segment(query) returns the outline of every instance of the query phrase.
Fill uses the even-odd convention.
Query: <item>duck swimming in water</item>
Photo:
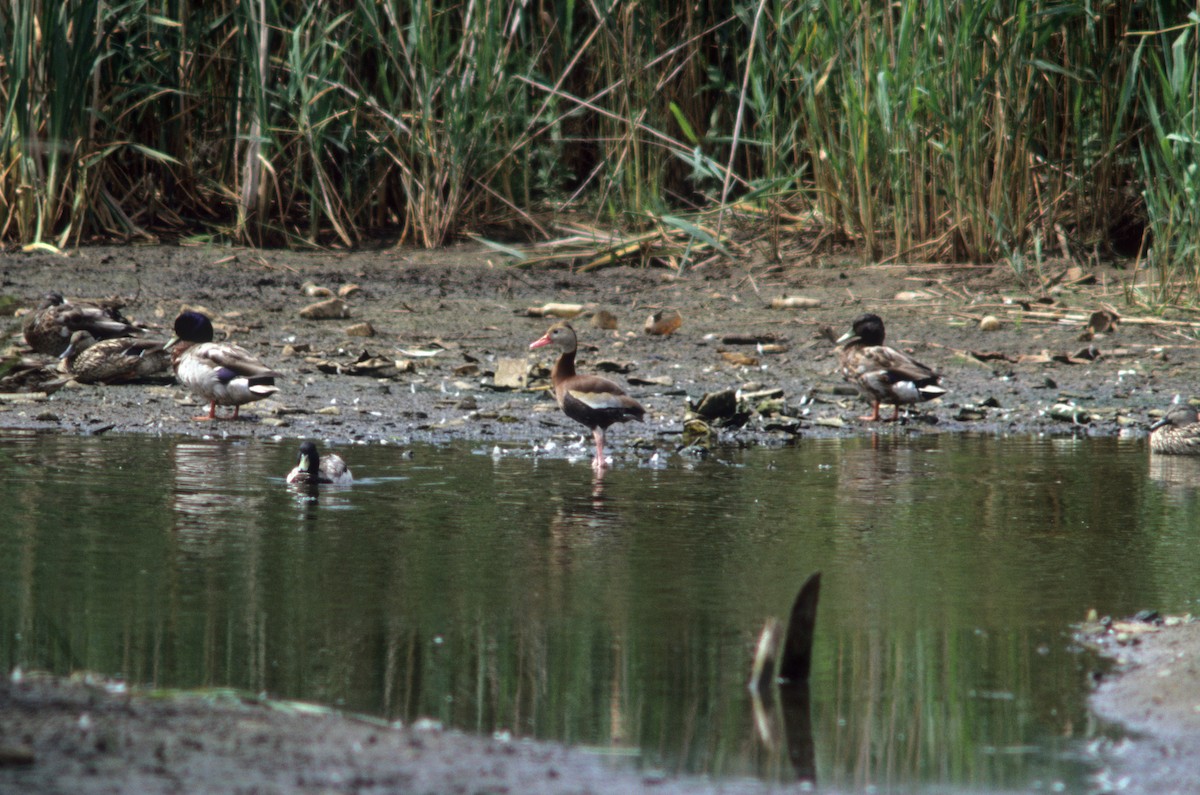
[[[1185,403],[1172,405],[1163,417],[1150,425],[1150,448],[1153,453],[1173,455],[1200,455],[1200,417],[1195,406]]]
[[[333,453],[319,454],[316,445],[310,441],[305,441],[300,445],[297,464],[287,476],[287,483],[292,484],[311,485],[326,484],[343,486],[351,484],[353,480],[351,472],[341,457]]]

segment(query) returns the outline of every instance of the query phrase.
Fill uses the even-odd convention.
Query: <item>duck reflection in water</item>
[[[620,515],[604,493],[604,470],[596,470],[589,488],[568,480],[561,481],[561,485],[568,490],[563,493],[552,493],[549,498],[556,506],[549,527],[552,561],[559,568],[569,568],[579,556],[586,554],[614,536],[622,525]]]
[[[181,442],[173,447],[174,487],[171,496],[172,508],[176,516],[176,529],[183,543],[204,546],[230,535],[241,536],[256,525],[246,519],[258,515],[263,508],[266,497],[265,489],[248,487],[259,468],[253,459],[264,451],[259,446],[225,442]]]

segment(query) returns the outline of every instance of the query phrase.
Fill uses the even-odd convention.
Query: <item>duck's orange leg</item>
[[[212,421],[216,419],[215,408],[216,404],[215,401],[210,401],[210,412],[206,415],[201,415],[191,418],[195,421]]]
[[[880,402],[876,399],[873,403],[873,412],[869,415],[859,417],[860,420],[875,422],[880,420],[879,410],[880,408]]]

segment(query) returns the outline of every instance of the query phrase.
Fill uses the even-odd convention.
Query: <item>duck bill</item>
[[[177,335],[173,334],[164,346],[164,349],[170,349],[182,340]]]
[[[529,349],[534,349],[542,347],[547,345],[551,343],[549,335],[545,335],[529,345]]]
[[[1167,417],[1163,417],[1151,424],[1149,430],[1152,432],[1160,428],[1170,424],[1170,422]]]
[[[843,335],[835,341],[835,345],[841,345],[857,339],[860,337],[851,330]]]

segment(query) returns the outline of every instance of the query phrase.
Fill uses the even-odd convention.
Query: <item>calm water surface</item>
[[[1150,461],[1143,441],[925,436],[803,441],[793,448],[726,453],[699,464],[676,459],[665,469],[618,468],[597,485],[586,462],[491,456],[483,446],[419,447],[410,461],[391,447],[343,448],[359,482],[308,500],[283,485],[296,445],[126,437],[87,438],[0,434],[0,472],[8,496],[0,520],[0,664],[62,672],[87,669],[165,687],[231,686],[401,719],[433,718],[463,729],[555,739],[638,755],[642,765],[671,771],[789,779],[808,717],[817,782],[834,787],[1086,790],[1085,740],[1098,733],[1083,707],[1089,660],[1071,647],[1067,626],[1093,607],[1103,613],[1193,610],[1200,591],[1200,461]],[[785,617],[799,585],[816,570],[824,572],[809,709],[754,711],[745,686],[754,639],[767,616]]]

